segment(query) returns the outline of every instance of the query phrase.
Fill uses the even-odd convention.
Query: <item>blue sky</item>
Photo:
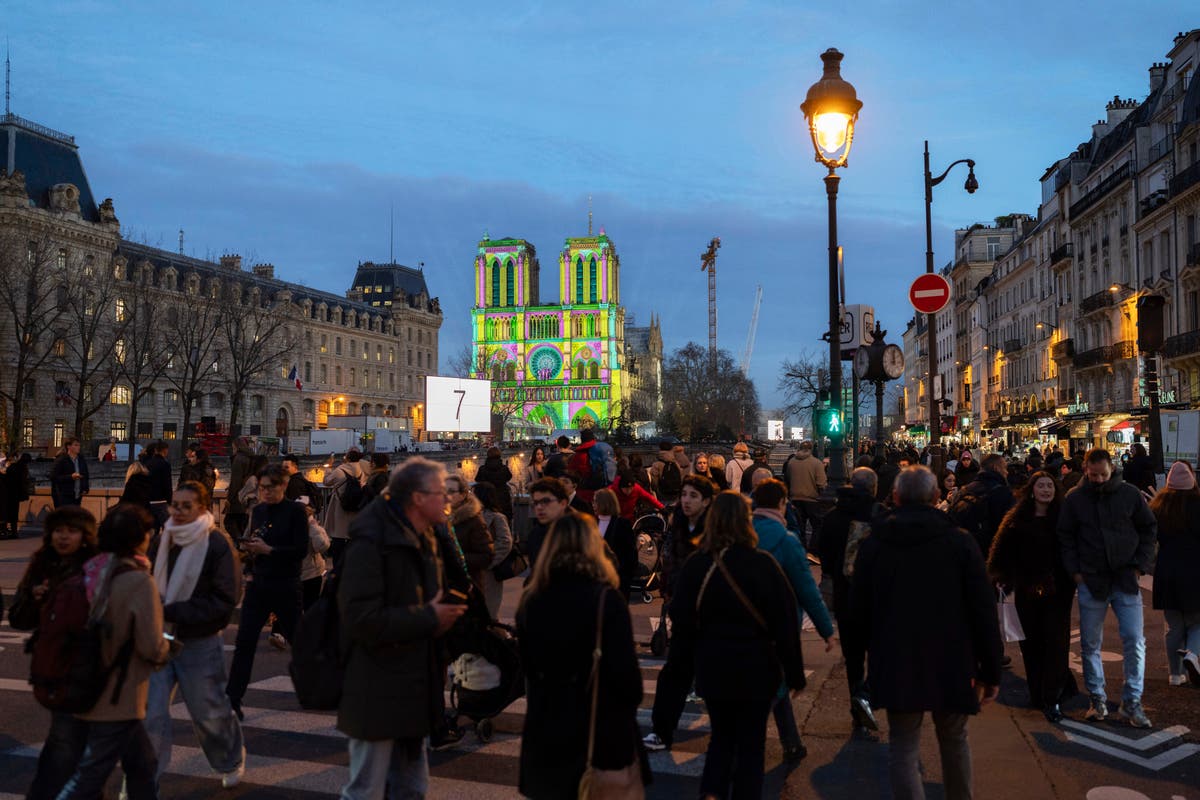
[[[1041,173],[1085,139],[1113,96],[1145,98],[1150,63],[1163,60],[1177,32],[1200,26],[1195,2],[1090,3],[1085,14],[1072,4],[1013,2],[811,4],[779,2],[342,3],[118,3],[9,0],[0,28],[12,47],[14,112],[76,136],[96,197],[112,196],[126,235],[174,250],[182,226],[187,253],[206,258],[229,252],[276,265],[277,276],[344,293],[358,261],[389,258],[389,210],[394,208],[396,260],[424,265],[431,292],[442,299],[441,365],[469,339],[472,259],[483,231],[533,240],[543,263],[543,298],[556,296],[556,256],[564,237],[586,233],[587,196],[622,257],[622,301],[641,323],[660,313],[667,349],[707,340],[706,285],[698,259],[713,234],[723,237],[717,272],[720,344],[738,356],[745,344],[756,284],[765,292],[751,371],[767,408],[781,401],[775,386],[782,359],[817,349],[826,322],[826,196],[798,106],[821,71],[819,53],[832,46],[844,52],[843,72],[864,102],[849,167],[842,171],[839,223],[849,302],[871,304],[896,342],[910,314],[906,286],[923,268],[922,140],[929,139],[936,172],[960,157],[976,158],[980,191],[968,197],[957,172],[934,192],[935,257],[939,268],[952,257],[953,229],[1012,212],[1036,213]]]

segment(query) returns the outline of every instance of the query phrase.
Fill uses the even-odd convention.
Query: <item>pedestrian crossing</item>
[[[305,711],[298,708],[289,675],[277,673],[251,683],[243,702],[243,728],[247,749],[247,770],[242,784],[229,796],[268,797],[308,798],[337,796],[348,777],[348,757],[345,738],[336,728],[336,713]],[[451,749],[430,753],[431,777],[429,798],[519,798],[517,789],[522,728],[526,711],[525,698],[520,698],[492,720],[494,732],[489,742],[481,741],[463,717],[465,738]],[[711,724],[702,703],[688,703],[680,722],[674,748],[649,754],[655,781],[650,797],[675,797],[697,794]],[[210,797],[219,785],[194,737],[186,707],[178,698],[171,711],[175,744],[161,796],[175,798]],[[22,795],[32,776],[40,744],[0,748],[0,764],[17,764],[17,769],[0,769],[0,798]],[[637,717],[643,731],[649,731],[656,682],[663,660],[646,656],[641,659],[644,698]],[[0,677],[0,698],[30,693],[28,684],[22,679]],[[780,761],[775,725],[768,725],[768,739],[776,742],[774,749],[768,744],[768,771]]]

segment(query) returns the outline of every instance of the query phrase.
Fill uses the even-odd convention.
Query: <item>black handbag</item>
[[[493,576],[499,581],[505,581],[524,573],[530,566],[529,560],[514,540],[510,551],[503,561],[492,568]]]

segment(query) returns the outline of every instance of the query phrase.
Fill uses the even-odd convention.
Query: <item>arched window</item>
[[[576,268],[574,303],[580,303],[583,301],[583,281],[584,267],[582,257],[577,257]]]
[[[493,261],[491,272],[491,296],[489,305],[496,306],[500,305],[500,265],[499,261]]]
[[[588,376],[590,380],[599,380],[599,365],[596,361],[592,361],[589,366]]]
[[[507,365],[505,372],[505,380],[510,381],[516,381],[516,364],[510,361]]]
[[[515,283],[515,267],[511,259],[506,262],[506,297],[504,305],[508,306],[512,306],[516,304]]]
[[[594,256],[590,259],[589,280],[589,295],[591,303],[597,303],[597,263]]]

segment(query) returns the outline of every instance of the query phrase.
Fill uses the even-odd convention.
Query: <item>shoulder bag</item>
[[[642,800],[645,796],[639,757],[636,750],[631,764],[623,768],[612,770],[597,769],[593,764],[594,747],[596,734],[598,700],[599,668],[602,651],[602,631],[605,601],[609,589],[605,588],[600,591],[596,623],[596,636],[590,680],[591,686],[591,706],[586,767],[578,788],[578,800]]]

